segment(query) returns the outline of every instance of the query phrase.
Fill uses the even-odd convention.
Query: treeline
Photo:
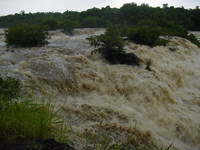
[[[176,8],[172,6],[169,7],[167,4],[163,4],[162,8],[158,7],[154,8],[146,4],[138,5],[135,3],[124,4],[121,8],[112,8],[108,6],[104,8],[98,9],[100,8],[93,8],[86,11],[79,12],[71,11],[67,11],[63,13],[57,13],[59,12],[51,13],[26,13],[22,11],[18,14],[3,16],[0,17],[0,28],[15,26],[21,23],[36,24],[42,25],[45,30],[65,29],[65,31],[70,31],[74,28],[89,27],[93,28],[102,27],[107,27],[111,25],[115,25],[119,24],[124,26],[122,27],[139,26],[161,27],[166,28],[173,28],[173,30],[188,30],[195,31],[200,30],[200,10],[198,6],[194,9]]]

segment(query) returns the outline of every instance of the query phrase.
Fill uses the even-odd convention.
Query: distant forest
[[[86,11],[79,12],[73,11],[65,11],[64,13],[54,12],[42,13],[44,12],[32,13],[26,13],[22,11],[13,15],[1,16],[0,19],[0,27],[2,28],[14,26],[18,25],[22,23],[34,24],[38,24],[42,25],[46,30],[65,29],[65,31],[70,31],[74,28],[103,28],[107,27],[111,25],[136,26],[144,25],[156,27],[173,28],[180,26],[187,30],[196,31],[200,31],[200,10],[198,6],[194,9],[185,9],[184,7],[176,8],[172,6],[169,7],[168,4],[163,4],[162,8],[158,7],[154,8],[146,4],[138,5],[135,3],[124,4],[121,8],[112,8],[108,6],[104,8],[98,9],[100,8],[93,8]]]

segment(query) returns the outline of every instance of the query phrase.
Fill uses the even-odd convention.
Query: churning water
[[[180,150],[200,150],[200,49],[187,40],[179,37],[171,37],[169,45],[165,47],[159,46],[152,48],[146,46],[131,44],[126,47],[126,51],[135,53],[144,62],[139,66],[117,65],[112,65],[107,62],[97,54],[90,55],[92,49],[85,38],[91,34],[99,34],[104,32],[104,30],[84,29],[85,30],[78,29],[74,31],[74,36],[68,36],[59,31],[54,31],[50,32],[51,37],[50,44],[44,47],[26,48],[7,48],[3,42],[3,34],[0,32],[0,68],[2,76],[10,76],[19,78],[24,86],[24,93],[34,96],[44,96],[48,97],[50,95],[54,98],[57,104],[67,108],[73,115],[71,122],[71,126],[75,131],[80,132],[86,128],[90,128],[99,121],[104,121],[109,124],[114,123],[121,127],[133,127],[137,126],[141,131],[148,131],[158,146],[167,146],[173,143],[173,148]],[[145,62],[150,59],[153,62],[151,67],[152,71],[145,70]],[[79,118],[77,114],[83,114]],[[196,36],[200,37],[198,32]]]

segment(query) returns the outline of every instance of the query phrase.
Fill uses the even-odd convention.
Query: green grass
[[[13,102],[13,99],[17,99],[20,95],[20,84],[19,80],[18,80],[14,78],[9,77],[5,78],[0,77],[0,110],[5,109],[6,106]]]
[[[51,107],[49,104],[36,104],[32,101],[23,101],[25,102],[20,102],[12,104],[7,107],[7,109],[1,110],[0,115],[0,129],[1,133],[0,136],[0,140],[1,142],[5,142],[19,140],[27,140],[44,139],[51,138],[53,135],[54,131],[53,124],[58,123],[58,119],[55,112],[54,114]]]
[[[196,35],[190,34],[186,37],[186,38],[192,42],[192,43],[196,45],[200,48],[200,41],[198,41],[197,37],[194,36]]]
[[[33,142],[38,139],[46,139],[53,138],[58,139],[63,139],[67,140],[67,136],[64,135],[63,132],[67,128],[63,128],[63,123],[59,115],[60,110],[55,111],[55,104],[49,101],[46,102],[41,100],[34,101],[32,100],[26,101],[28,100],[21,100],[20,93],[20,88],[21,86],[19,80],[10,77],[4,78],[0,77],[0,144],[11,142],[20,141],[28,141]],[[40,101],[40,105],[39,102]]]

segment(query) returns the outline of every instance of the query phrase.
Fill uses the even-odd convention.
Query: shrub
[[[128,38],[132,41],[138,44],[142,44],[147,45],[151,47],[158,45],[166,45],[167,41],[163,39],[158,38],[163,34],[161,28],[155,28],[154,26],[154,28],[147,26],[139,26],[141,27],[136,27],[130,28],[129,32],[128,33]]]
[[[138,26],[130,28],[128,32],[128,38],[132,41],[138,44],[142,44],[147,45],[151,47],[158,45],[162,45],[164,46],[166,45],[168,41],[163,39],[158,38],[161,36],[177,36],[185,38],[189,40],[193,43],[200,47],[200,43],[196,37],[192,34],[188,34],[187,30],[183,27],[179,25],[172,24],[167,28],[156,26]]]
[[[177,36],[185,38],[192,42],[192,43],[196,45],[200,48],[200,43],[196,37],[194,36],[196,35],[190,34],[188,33],[186,29],[182,27],[177,25],[176,27],[170,29],[168,35],[173,36]]]
[[[196,37],[194,36],[196,35],[190,34],[187,36],[187,39],[191,41],[192,43],[196,45],[200,48],[200,43]]]
[[[183,26],[179,25],[172,24],[167,30],[166,28],[167,32],[166,35],[173,36],[177,36],[181,37],[186,38],[188,33],[187,31]]]
[[[114,64],[123,64],[138,65],[140,61],[140,59],[134,54],[133,53],[127,54],[124,50],[125,43],[119,33],[118,30],[113,27],[111,27],[106,30],[105,34],[96,36],[92,36],[86,39],[88,39],[90,43],[90,44],[96,48],[92,53],[94,52],[98,52],[105,58],[110,62]]]
[[[21,46],[24,47],[39,46],[43,45],[47,43],[46,38],[47,40],[47,32],[43,32],[42,28],[38,25],[34,25],[22,24],[17,26],[8,28],[5,32],[5,37],[7,45]]]
[[[175,27],[175,24],[172,28],[168,29],[168,31],[166,35],[173,36],[177,36],[185,38],[192,42],[192,43],[196,45],[200,48],[200,43],[196,37],[194,36],[196,35],[190,34],[189,34],[187,30],[181,26],[180,25],[176,25]]]
[[[65,22],[64,20],[62,27],[64,31],[64,33],[72,35],[70,34],[72,34],[72,30],[77,27],[78,28],[79,27],[79,23],[76,21],[72,21],[66,20]]]
[[[116,29],[112,28],[108,28],[105,33],[106,34],[104,34],[97,36],[92,36],[86,39],[88,39],[90,43],[90,44],[96,47],[98,47],[98,49],[96,49],[98,52],[105,56],[106,55],[109,53],[111,53],[113,51],[120,52],[124,52],[124,49],[125,43],[121,37],[119,32]]]

